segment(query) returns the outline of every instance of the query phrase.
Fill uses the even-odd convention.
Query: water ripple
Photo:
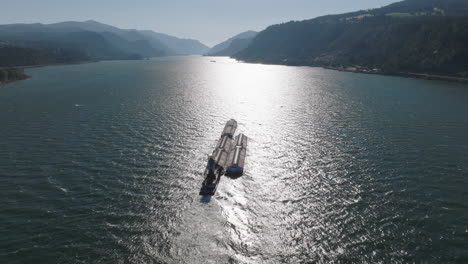
[[[466,258],[468,205],[464,199],[468,183],[466,119],[468,93],[465,86],[390,77],[344,73],[312,68],[246,64],[221,57],[215,65],[203,57],[175,57],[148,61],[114,62],[32,69],[33,79],[4,86],[0,94],[0,198],[4,201],[0,213],[0,258],[8,263],[46,262],[89,263],[403,263],[409,262],[462,263]],[[245,175],[237,180],[223,178],[216,196],[208,202],[201,202],[198,193],[207,156],[214,146],[225,121],[231,117],[239,121],[239,129],[250,138]]]

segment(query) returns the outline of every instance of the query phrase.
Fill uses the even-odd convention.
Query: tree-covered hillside
[[[254,31],[247,31],[236,35],[214,46],[208,51],[206,55],[211,56],[230,56],[246,48],[250,42],[258,33]],[[238,43],[232,43],[239,39]]]
[[[253,40],[253,36],[252,38],[241,38],[235,39],[231,41],[228,47],[216,53],[209,54],[209,56],[231,56],[236,54],[247,48]]]
[[[258,34],[248,47],[234,56],[239,59],[249,61],[295,65],[306,65],[330,67],[363,67],[369,69],[378,69],[387,73],[408,72],[418,72],[464,76],[468,76],[468,7],[468,1],[456,0],[408,0],[382,8],[339,15],[332,15],[304,21],[287,23],[271,26]]]

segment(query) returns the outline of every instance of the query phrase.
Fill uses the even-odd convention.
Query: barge
[[[235,132],[237,128],[237,120],[231,119],[226,124],[220,138],[217,143],[216,147],[212,154],[208,159],[207,165],[204,172],[204,179],[199,194],[204,195],[213,196],[223,175],[235,178],[242,176],[244,171],[244,165],[247,148],[247,137],[243,134],[239,134],[238,136],[234,137]]]

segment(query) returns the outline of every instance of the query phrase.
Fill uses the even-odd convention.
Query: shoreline
[[[52,66],[59,66],[72,65],[85,64],[99,62],[97,61],[81,61],[79,62],[61,63],[42,64],[34,65],[24,65],[16,66],[0,67],[0,70],[5,69],[12,69],[16,68],[19,69],[38,68]]]
[[[336,67],[319,65],[301,64],[290,64],[270,62],[264,62],[252,60],[253,61],[244,60],[233,57],[229,57],[239,62],[269,65],[275,65],[307,67],[313,67],[344,72],[367,74],[387,76],[401,77],[408,78],[424,80],[429,80],[442,81],[454,83],[468,84],[468,78],[456,76],[443,75],[423,73],[407,72],[386,72],[379,69],[371,69],[359,66],[349,67]]]
[[[321,68],[346,72],[369,74],[388,76],[392,76],[410,78],[415,79],[430,80],[460,83],[464,84],[468,84],[468,78],[453,76],[441,75],[424,73],[404,72],[391,73],[373,69],[374,70],[362,68],[353,68],[351,69],[347,68],[325,67],[321,67]]]
[[[385,72],[379,69],[371,69],[359,66],[349,67],[335,67],[327,66],[294,64],[268,63],[257,61],[247,61],[231,57],[239,62],[259,64],[270,65],[297,66],[316,67],[324,69],[346,72],[368,74],[388,76],[392,76],[416,79],[440,81],[450,82],[455,83],[468,84],[468,78],[453,76],[433,74],[409,72]],[[82,64],[94,63],[100,61],[80,61],[82,62],[62,63],[20,66],[6,67],[0,67],[0,85],[6,84],[31,78],[31,76],[24,73],[25,69],[55,66],[77,65]],[[6,80],[2,80],[1,76],[7,72],[6,76],[7,76]],[[10,74],[15,76],[11,79],[8,78]]]
[[[72,65],[76,65],[92,63],[99,62],[97,61],[82,61],[78,62],[64,63],[46,64],[35,65],[21,66],[17,66],[24,69],[35,68],[39,68],[53,66],[61,66]]]
[[[60,66],[71,65],[84,64],[98,62],[96,61],[81,61],[83,62],[64,63],[46,64],[34,65],[20,66],[4,67],[0,67],[0,85],[8,84],[14,82],[20,81],[32,78],[32,76],[28,75],[24,72],[25,69],[38,68],[53,66]],[[5,80],[2,80],[2,73],[5,77],[6,76]],[[13,75],[13,78],[10,79],[10,75]]]

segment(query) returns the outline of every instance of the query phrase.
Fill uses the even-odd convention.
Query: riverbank
[[[84,64],[96,62],[97,61],[81,61],[83,62],[65,63],[48,64],[34,65],[21,66],[9,67],[0,67],[0,85],[17,81],[25,80],[29,78],[31,78],[31,76],[25,73],[25,69],[33,68],[37,68],[53,66],[75,65],[76,64]]]
[[[459,83],[468,84],[468,78],[459,76],[455,76],[435,74],[424,73],[406,72],[387,72],[377,68],[368,68],[360,66],[337,67],[322,65],[324,64],[315,64],[305,63],[301,61],[286,61],[288,60],[278,61],[273,60],[268,62],[257,60],[248,60],[231,57],[239,62],[252,63],[271,65],[297,66],[316,67],[332,70],[347,72],[369,74],[375,74],[389,76],[394,76],[428,80],[433,80],[451,82],[455,82]]]
[[[357,73],[372,74],[376,74],[390,76],[395,76],[411,78],[429,80],[445,81],[450,82],[454,82],[468,84],[468,78],[453,76],[439,75],[423,73],[403,72],[385,72],[378,69],[371,69],[359,67],[321,67],[323,68],[340,71]]]
[[[46,64],[35,65],[21,66],[20,67],[25,69],[32,68],[50,67],[51,66],[59,66],[72,65],[85,64],[99,62],[97,61],[82,61],[78,62],[74,62],[64,63]]]

